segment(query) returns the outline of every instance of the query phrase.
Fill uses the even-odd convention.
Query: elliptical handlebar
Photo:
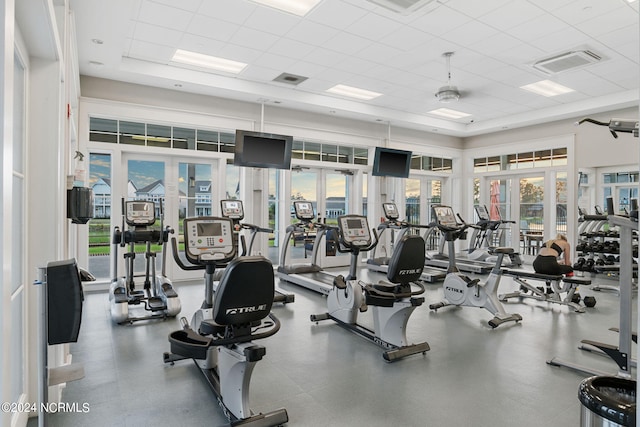
[[[174,260],[179,267],[185,271],[202,270],[206,268],[206,265],[202,264],[198,264],[188,265],[184,264],[180,258],[178,249],[177,240],[174,236],[171,239],[172,252]]]
[[[256,232],[271,233],[275,230],[271,228],[269,228],[261,227],[253,224],[245,223],[240,223],[241,228],[246,229],[248,229]]]

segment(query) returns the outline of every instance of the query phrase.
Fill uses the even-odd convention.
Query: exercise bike
[[[454,242],[463,235],[468,227],[474,227],[465,223],[459,224],[456,220],[453,210],[450,206],[437,205],[432,207],[432,214],[436,220],[434,224],[442,233],[448,245],[449,261],[449,266],[443,286],[444,300],[430,305],[430,309],[435,310],[451,305],[484,308],[493,314],[494,318],[488,321],[489,326],[495,328],[506,322],[519,322],[523,318],[518,314],[510,314],[506,312],[497,295],[497,291],[502,275],[502,264],[504,256],[513,253],[513,248],[506,248],[500,247],[493,249],[497,256],[496,262],[487,279],[483,284],[478,278],[473,279],[459,272],[456,266]]]
[[[424,297],[417,297],[425,291],[423,284],[416,282],[420,277],[424,264],[425,243],[421,236],[405,234],[397,243],[397,247],[390,261],[387,276],[389,282],[380,282],[376,284],[366,284],[356,279],[356,271],[359,253],[372,249],[378,243],[377,236],[373,242],[366,217],[358,215],[347,215],[338,217],[338,251],[351,254],[349,274],[346,279],[342,275],[335,277],[333,287],[327,296],[328,312],[309,316],[312,322],[331,319],[343,327],[371,341],[385,349],[383,356],[386,361],[392,362],[404,357],[430,350],[428,343],[409,344],[406,335],[406,326],[411,313],[425,301]],[[357,323],[358,313],[366,311],[370,306],[373,312],[374,330],[370,329]]]
[[[163,354],[164,362],[172,364],[182,359],[192,359],[204,375],[232,426],[277,426],[288,422],[288,415],[285,409],[279,409],[268,413],[254,414],[249,407],[249,385],[255,364],[266,355],[266,348],[252,341],[274,335],[280,329],[280,321],[270,312],[274,294],[274,279],[273,266],[269,260],[261,256],[236,257],[233,235],[233,223],[229,218],[206,217],[184,219],[184,234],[185,256],[191,265],[185,265],[178,255],[176,240],[172,238],[172,245],[175,262],[184,270],[205,270],[205,299],[200,309],[194,314],[190,326],[184,317],[180,320],[184,329],[172,332],[169,336],[170,351]],[[214,295],[213,277],[217,266],[227,264]]]
[[[160,213],[161,221],[160,230],[155,230],[148,228],[156,222],[155,203],[150,201],[126,201],[122,198],[123,223],[121,228],[116,226],[113,231],[111,256],[114,274],[110,287],[109,295],[111,316],[113,321],[120,324],[143,320],[171,317],[176,316],[181,310],[181,304],[178,295],[174,289],[170,280],[166,276],[166,247],[168,240],[168,236],[174,232],[170,226],[164,227],[163,222],[162,205],[160,205]],[[134,269],[135,251],[135,244],[145,243],[145,266],[144,283],[142,289],[136,289]],[[125,276],[118,278],[118,247],[125,247],[129,244],[129,251],[124,254],[125,262]],[[161,273],[156,275],[156,253],[151,251],[151,243],[162,244],[162,252]],[[133,316],[130,312],[130,306],[143,306],[148,313],[141,316]],[[125,231],[125,221],[129,228]]]

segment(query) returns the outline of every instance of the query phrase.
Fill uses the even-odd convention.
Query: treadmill
[[[487,274],[494,268],[494,263],[490,263],[482,261],[477,261],[466,259],[460,259],[456,258],[456,265],[459,270],[463,272],[482,274]],[[446,243],[443,235],[440,235],[439,248],[438,253],[431,253],[427,252],[425,259],[425,266],[433,267],[443,269],[446,271],[449,267],[449,258],[444,252],[444,247]],[[438,228],[432,225],[427,231],[424,236],[425,241],[428,242]],[[458,226],[460,225],[454,217],[452,221]],[[468,225],[472,228],[478,227],[475,225]]]
[[[382,205],[384,214],[386,219],[377,227],[379,239],[387,229],[391,229],[391,241],[389,253],[393,253],[394,249],[394,241],[397,237],[399,241],[405,233],[411,228],[428,228],[428,226],[411,224],[404,221],[399,221],[399,212],[395,203],[383,203]],[[388,271],[390,256],[382,256],[376,257],[376,253],[377,245],[369,253],[369,258],[367,258],[365,266],[370,270],[380,272],[386,274]],[[446,277],[446,271],[435,268],[425,267],[419,279],[426,282],[433,283],[442,280]],[[396,237],[395,230],[399,230]]]
[[[497,231],[502,224],[511,223],[516,223],[512,221],[503,220],[498,210],[499,220],[491,220],[488,209],[485,205],[475,205],[475,210],[478,217],[478,221],[469,241],[468,248],[461,253],[456,255],[456,261],[463,261],[467,260],[478,261],[483,261],[493,263],[497,260],[498,255],[494,253],[495,246],[490,246],[489,242],[492,240],[493,233]],[[509,268],[521,267],[522,261],[519,252],[512,252],[509,256],[504,258],[503,266]]]
[[[287,226],[285,239],[281,253],[279,265],[277,269],[277,274],[280,280],[298,285],[327,296],[333,287],[333,282],[336,276],[325,271],[317,263],[318,252],[322,241],[329,231],[332,235],[337,228],[333,226],[328,226],[322,223],[314,222],[315,216],[312,203],[307,201],[293,201],[295,217],[301,222]],[[294,264],[287,264],[287,253],[290,243],[297,233],[305,233],[310,230],[315,230],[316,234],[313,244],[313,248],[310,263]]]

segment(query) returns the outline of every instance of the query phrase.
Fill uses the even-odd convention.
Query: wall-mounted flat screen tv
[[[290,169],[291,161],[291,155],[293,143],[293,137],[289,136],[251,131],[237,130],[235,139],[234,160],[234,165],[241,166],[263,168]]]
[[[373,166],[372,175],[377,176],[386,176],[407,178],[409,175],[412,152],[410,151],[400,150],[380,147],[376,147]]]

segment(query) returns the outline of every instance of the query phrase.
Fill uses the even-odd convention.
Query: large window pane
[[[120,144],[141,145],[145,145],[146,132],[145,131],[145,124],[143,123],[121,121],[119,122],[120,130]]]
[[[151,146],[169,148],[171,147],[171,126],[165,126],[161,125],[147,124],[147,145]]]
[[[342,146],[338,147],[338,162],[341,163],[349,163],[349,164],[353,163],[354,150],[353,147],[345,147]]]
[[[195,129],[192,129],[175,127],[173,129],[173,148],[195,150]]]
[[[233,165],[233,160],[228,160],[228,162],[226,165],[226,186],[225,197],[228,199],[238,199],[240,195],[240,167]]]
[[[89,231],[89,245],[88,250],[89,254],[88,269],[96,278],[103,279],[109,278],[109,259],[111,248],[111,232],[110,228],[111,208],[111,156],[107,154],[90,153],[89,158],[89,184],[93,191],[94,195],[94,206],[93,219],[88,223]]]
[[[520,213],[521,229],[529,231],[543,232],[544,201],[544,177],[535,177],[533,178],[520,178]]]
[[[95,142],[118,143],[118,124],[117,120],[112,120],[90,117],[90,131],[89,140]]]
[[[559,172],[556,176],[556,233],[560,233],[567,234],[567,203],[568,199],[567,188],[567,172]]]
[[[202,130],[197,130],[197,150],[217,152],[219,151],[218,146],[218,132]]]
[[[421,179],[405,179],[405,195],[406,203],[405,205],[406,221],[413,224],[420,224],[420,203]]]

